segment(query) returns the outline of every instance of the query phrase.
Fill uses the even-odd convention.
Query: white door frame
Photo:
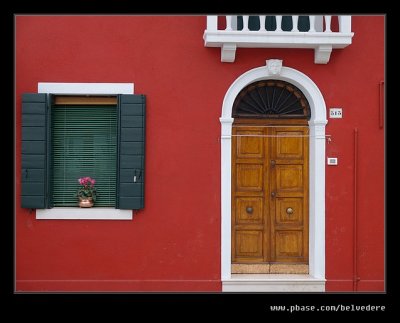
[[[325,280],[325,127],[327,123],[325,102],[321,93],[316,84],[305,74],[292,68],[283,66],[277,71],[265,65],[251,70],[238,77],[232,84],[225,95],[222,108],[221,123],[221,280],[229,282],[231,278],[231,139],[233,119],[232,114],[232,109],[235,98],[243,88],[251,83],[261,80],[275,79],[285,81],[294,85],[302,91],[309,103],[311,111],[311,118],[309,122],[310,134],[309,166],[309,276],[315,279]]]

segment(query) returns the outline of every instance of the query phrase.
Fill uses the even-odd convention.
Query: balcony
[[[310,48],[314,49],[314,62],[317,64],[328,64],[333,47],[334,48],[344,48],[351,44],[352,38],[354,34],[351,30],[351,16],[344,15],[334,16],[278,16],[280,15],[270,16],[263,15],[257,16],[207,16],[207,28],[203,35],[205,47],[221,47],[221,62],[235,62],[236,48]],[[227,26],[223,29],[224,21]]]

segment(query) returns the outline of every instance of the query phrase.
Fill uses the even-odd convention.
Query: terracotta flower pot
[[[91,207],[95,204],[94,203],[92,198],[79,198],[79,207],[82,207],[86,208]]]

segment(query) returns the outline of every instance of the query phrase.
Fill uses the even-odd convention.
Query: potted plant
[[[81,185],[77,192],[76,196],[79,198],[79,206],[82,207],[91,207],[93,206],[95,201],[96,201],[96,193],[97,195],[96,189],[94,186],[96,180],[89,177],[83,177],[78,179],[79,184]]]

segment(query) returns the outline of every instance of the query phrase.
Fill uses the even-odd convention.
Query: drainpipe
[[[360,278],[358,277],[357,258],[358,254],[357,253],[357,195],[358,197],[357,190],[357,175],[358,153],[358,130],[356,127],[354,130],[354,198],[353,221],[353,291],[357,291],[358,285]]]
[[[384,125],[384,81],[380,81],[379,86],[379,128],[382,129]]]

